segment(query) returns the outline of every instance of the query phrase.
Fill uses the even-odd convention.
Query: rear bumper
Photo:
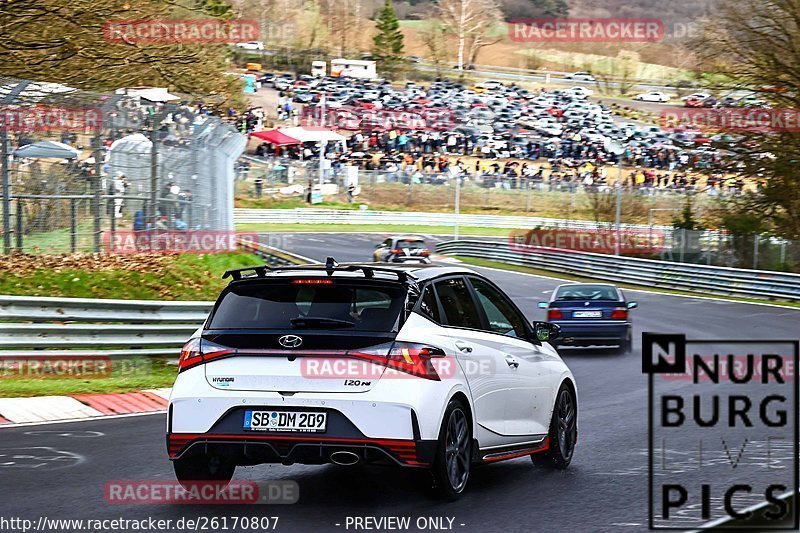
[[[555,323],[561,327],[561,332],[559,337],[556,341],[558,345],[567,346],[619,345],[631,338],[632,330],[632,324],[621,322],[612,323],[608,322],[602,323],[568,322],[555,321]]]
[[[170,460],[176,460],[194,454],[207,454],[222,457],[234,464],[243,466],[270,463],[289,465],[298,463],[312,465],[335,463],[335,453],[348,452],[357,459],[352,462],[391,465],[414,468],[428,468],[433,463],[436,447],[436,441],[389,439],[374,439],[362,437],[298,436],[292,435],[207,433],[203,434],[190,434],[175,433],[167,435],[167,447]]]
[[[366,436],[339,410],[328,408],[275,407],[254,405],[245,407],[239,406],[229,409],[209,431],[204,433],[171,432],[168,426],[167,449],[170,459],[175,460],[196,453],[211,454],[224,457],[239,465],[248,465],[266,463],[294,464],[322,464],[334,462],[330,457],[337,452],[348,452],[358,457],[357,462],[393,464],[411,467],[428,467],[432,461],[437,441],[425,441],[420,438],[415,414],[408,413],[406,422],[411,429],[411,438],[371,438]],[[245,411],[258,409],[327,412],[327,425],[324,433],[284,433],[244,430],[243,425]]]
[[[378,462],[381,457],[387,462],[407,466],[421,466],[429,464],[437,441],[444,409],[450,397],[457,392],[464,392],[460,386],[446,386],[441,382],[412,377],[401,381],[382,379],[369,391],[346,393],[321,393],[299,392],[291,395],[264,391],[236,391],[211,387],[207,382],[202,365],[180,373],[173,388],[169,406],[166,428],[170,458],[175,459],[198,446],[221,444],[225,454],[234,454],[238,464],[256,464],[265,462],[318,464],[330,462],[330,454],[338,450],[351,451],[366,461]],[[322,411],[328,413],[325,433],[271,433],[244,429],[244,411],[259,410]]]
[[[402,255],[398,256],[392,256],[388,258],[388,262],[395,263],[416,263],[429,264],[431,261],[429,256],[409,256]]]

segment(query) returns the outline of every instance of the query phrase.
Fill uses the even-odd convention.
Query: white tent
[[[287,128],[281,128],[277,131],[287,136],[298,140],[302,142],[319,142],[321,141],[346,143],[346,137],[332,130],[324,128],[291,127]]]
[[[165,88],[151,87],[143,87],[141,88],[121,88],[116,91],[117,94],[124,94],[128,96],[134,97],[138,96],[142,99],[152,102],[165,102],[178,100],[182,99],[179,96],[173,95]]]
[[[127,195],[146,195],[150,193],[150,184],[152,159],[151,154],[152,144],[151,140],[141,133],[136,133],[116,140],[110,145],[108,161],[109,165],[108,171],[110,176],[117,177],[125,174],[128,185]]]
[[[67,159],[74,159],[78,157],[80,153],[77,149],[63,143],[55,141],[40,141],[35,143],[29,144],[13,151],[12,155],[22,158],[44,158]]]

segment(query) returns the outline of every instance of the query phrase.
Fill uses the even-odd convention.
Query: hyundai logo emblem
[[[288,348],[294,348],[298,347],[302,344],[303,340],[300,336],[294,335],[285,335],[278,338],[278,343],[282,346]]]

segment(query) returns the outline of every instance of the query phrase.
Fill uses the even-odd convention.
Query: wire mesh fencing
[[[182,99],[163,90],[121,90],[114,94],[88,92],[60,85],[0,77],[0,177],[3,205],[2,227],[4,252],[55,253],[109,251],[115,235],[121,232],[160,232],[233,231],[233,187],[237,161],[246,146],[246,138],[200,103]]]
[[[391,211],[454,212],[457,204],[461,213],[509,215],[528,215],[562,220],[566,222],[586,220],[595,223],[603,235],[614,234],[618,202],[622,221],[639,227],[637,236],[651,244],[634,250],[638,257],[679,262],[752,269],[787,271],[800,271],[800,242],[755,235],[733,235],[720,231],[672,229],[673,221],[685,207],[690,194],[693,214],[700,221],[704,211],[714,209],[715,197],[684,190],[667,190],[643,187],[618,189],[611,185],[542,179],[522,179],[492,173],[462,176],[458,188],[452,175],[446,172],[426,172],[415,169],[354,170],[343,167],[325,166],[320,171],[318,158],[305,160],[245,156],[241,158],[236,191],[242,207],[295,207],[299,205],[364,204],[373,209]],[[598,246],[600,253],[616,253],[615,246]],[[491,234],[498,235],[504,230],[496,229]],[[628,255],[630,250],[622,249],[622,255]],[[468,233],[476,228],[461,228]],[[527,227],[512,231],[531,229]]]

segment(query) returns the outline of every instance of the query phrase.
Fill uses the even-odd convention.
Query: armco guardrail
[[[137,323],[155,322],[184,323],[201,323],[210,310],[211,302],[197,301],[176,302],[158,301],[141,301],[110,299],[67,298],[12,296],[0,295],[0,320],[51,321],[87,321]]]
[[[611,281],[705,293],[754,298],[800,301],[800,275],[765,271],[737,269],[625,257],[592,253],[580,253],[554,249],[511,247],[508,242],[495,242],[468,240],[457,240],[438,244],[436,248],[437,253],[479,258]]]
[[[0,355],[7,356],[24,353],[28,355],[97,355],[116,356],[139,355],[178,355],[180,348],[207,316],[214,302],[195,301],[179,302],[103,299],[0,296]]]
[[[308,208],[286,209],[264,209],[240,208],[234,210],[234,219],[237,224],[246,223],[295,224],[299,222],[318,224],[380,224],[442,226],[454,227],[457,219],[460,226],[508,228],[554,227],[576,229],[598,229],[609,225],[583,220],[574,220],[538,217],[461,214],[457,216],[453,213],[354,210],[318,209]],[[648,231],[651,226],[644,225],[622,224],[621,228],[627,230]],[[664,232],[672,232],[672,226],[653,226],[652,229]]]
[[[203,322],[213,306],[213,302],[203,301],[172,302],[166,301],[7,296],[6,296],[0,295],[0,356],[30,355],[69,356],[85,355],[126,356],[178,355],[181,346]],[[273,267],[310,262],[310,259],[259,243],[242,241],[241,247],[257,254]]]

